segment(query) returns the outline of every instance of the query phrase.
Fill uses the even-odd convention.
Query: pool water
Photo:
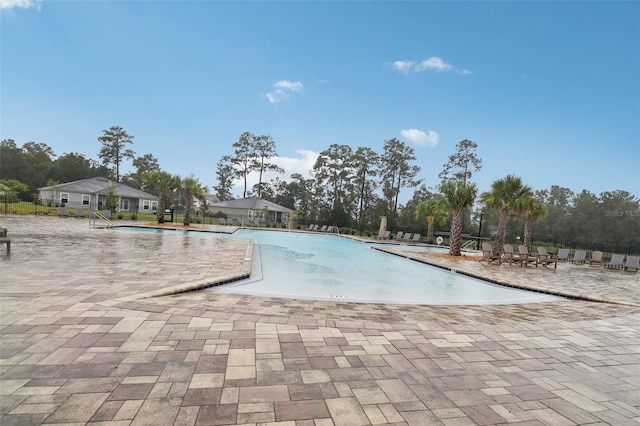
[[[529,303],[557,300],[554,296],[500,286],[374,250],[368,244],[333,235],[297,233],[251,230],[240,230],[230,238],[249,238],[255,242],[254,257],[252,277],[247,280],[211,288],[212,291],[228,292],[276,297],[375,303],[469,305],[492,304]]]

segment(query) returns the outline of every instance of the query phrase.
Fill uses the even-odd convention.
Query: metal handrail
[[[89,215],[89,225],[92,226],[92,223],[95,227],[96,223],[96,218],[98,218],[99,219],[107,224],[107,228],[113,228],[113,223],[107,218],[102,214],[97,211],[91,211]]]

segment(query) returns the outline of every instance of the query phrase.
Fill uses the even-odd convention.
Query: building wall
[[[39,193],[39,199],[42,204],[47,204],[56,196],[55,202],[61,203],[63,194],[69,195],[65,203],[66,207],[87,209],[102,210],[105,206],[107,196],[95,194],[86,194],[61,190],[56,192],[48,190],[41,190]],[[118,210],[125,212],[151,213],[155,214],[158,202],[155,200],[150,200],[134,198],[121,197]]]

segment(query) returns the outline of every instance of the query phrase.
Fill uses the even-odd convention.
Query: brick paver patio
[[[242,240],[212,238],[208,235],[118,231],[90,228],[86,219],[9,216],[0,218],[0,226],[8,228],[13,243],[10,257],[0,254],[0,421],[1,425],[60,424],[130,425],[368,425],[372,424],[435,425],[515,424],[522,425],[640,425],[640,273],[606,270],[601,267],[560,264],[557,269],[499,265],[441,259],[398,246],[389,247],[395,252],[496,281],[579,297],[540,304],[481,306],[432,306],[364,304],[254,297],[207,291],[176,292],[244,276],[250,272],[251,244]]]

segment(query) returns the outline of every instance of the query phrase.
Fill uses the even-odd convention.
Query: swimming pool
[[[375,303],[424,304],[463,304],[467,305],[490,304],[529,303],[556,300],[557,297],[500,286],[374,250],[371,245],[338,236],[250,230],[242,230],[233,235],[234,238],[249,238],[257,243],[258,250],[254,250],[254,269],[261,268],[261,278],[253,277],[244,281],[212,288],[213,291],[230,292],[275,297],[287,297],[307,299]]]
[[[241,230],[228,237],[233,238],[248,238],[255,242],[252,277],[246,280],[212,288],[211,291],[227,292],[276,297],[375,303],[422,304],[498,304],[543,302],[558,299],[553,296],[500,286],[374,250],[371,245],[342,237],[330,235],[252,230]]]
[[[213,238],[245,238],[254,241],[252,272],[248,279],[209,288],[207,291],[274,297],[368,303],[382,303],[440,305],[467,305],[533,303],[557,300],[556,296],[501,286],[371,249],[373,245],[333,235],[257,230],[240,230],[232,234],[207,233]],[[131,230],[154,232],[177,232],[187,234],[191,231],[174,231],[152,228],[125,228]],[[196,231],[200,235],[205,233]]]

